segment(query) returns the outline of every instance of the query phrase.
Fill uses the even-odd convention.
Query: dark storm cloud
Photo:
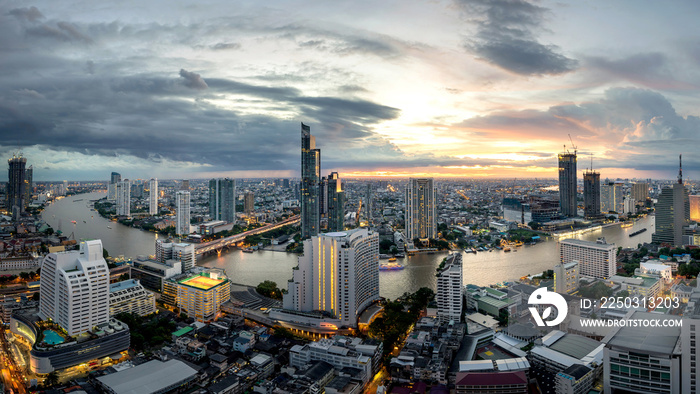
[[[463,8],[467,17],[473,21],[477,27],[476,35],[465,43],[465,47],[471,52],[490,63],[511,72],[522,75],[554,75],[568,72],[577,68],[578,62],[561,54],[557,46],[543,44],[538,41],[537,36],[548,10],[524,0],[457,0],[459,5]]]
[[[18,8],[10,10],[9,14],[14,16],[19,19],[31,22],[35,22],[41,19],[44,19],[44,15],[34,6],[27,8]]]
[[[194,89],[201,90],[209,88],[207,84],[199,74],[193,72],[189,72],[181,68],[179,74],[185,81],[185,86]]]

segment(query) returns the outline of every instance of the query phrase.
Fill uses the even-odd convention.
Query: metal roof
[[[154,393],[188,380],[196,375],[198,372],[183,362],[178,360],[171,360],[164,362],[157,360],[153,360],[132,368],[119,372],[103,376],[97,378],[103,385],[108,386],[115,394],[145,394]]]

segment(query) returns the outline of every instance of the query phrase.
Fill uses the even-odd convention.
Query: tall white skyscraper
[[[436,191],[434,187],[433,178],[410,178],[406,190],[405,205],[405,217],[406,235],[409,241],[418,238],[422,239],[429,238],[436,238],[437,234],[436,213],[436,208],[435,201]]]
[[[448,256],[443,269],[438,272],[436,299],[438,308],[437,311],[437,317],[442,322],[456,321],[456,323],[460,321],[463,307],[463,297],[462,292],[463,286],[462,253],[456,253]]]
[[[119,216],[130,216],[130,205],[131,189],[131,185],[130,180],[126,179],[121,181],[116,184],[116,214]]]
[[[304,255],[299,257],[298,266],[293,272],[293,278],[288,284],[288,293],[284,295],[284,309],[306,312],[321,310],[327,312],[335,318],[341,320],[341,324],[356,327],[359,314],[371,304],[379,298],[379,241],[378,234],[364,228],[343,232],[336,232],[320,234],[304,241]]]
[[[100,240],[82,241],[78,251],[51,253],[44,258],[41,269],[39,314],[44,320],[51,319],[62,327],[71,336],[86,332],[95,326],[109,321],[109,303],[110,299],[109,270],[103,255],[103,248]]]
[[[158,182],[157,178],[149,180],[149,215],[158,215]]]
[[[190,234],[190,191],[177,191],[176,194],[176,234],[181,235],[186,235]]]
[[[573,262],[578,262],[578,271],[580,275],[603,279],[611,277],[615,275],[617,270],[616,259],[616,248],[615,244],[607,244],[604,239],[594,242],[575,239],[567,239],[560,242],[560,264],[566,265]]]

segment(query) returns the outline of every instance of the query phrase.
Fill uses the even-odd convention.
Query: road
[[[23,394],[27,393],[25,378],[21,370],[17,366],[14,360],[6,338],[6,331],[3,329],[0,333],[0,339],[1,345],[0,354],[0,358],[2,362],[2,378],[3,384],[7,390],[11,388],[16,393]]]

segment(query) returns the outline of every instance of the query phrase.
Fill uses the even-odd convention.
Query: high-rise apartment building
[[[611,182],[607,182],[601,186],[601,210],[606,213],[613,212],[621,214],[624,213],[624,203],[623,184]]]
[[[616,249],[615,244],[607,244],[604,239],[600,239],[596,242],[587,241],[575,239],[567,239],[560,242],[559,246],[560,256],[560,265],[566,265],[573,262],[578,262],[578,270],[580,275],[603,279],[609,278],[615,275],[617,270],[616,259]]]
[[[209,213],[211,220],[221,220],[230,223],[234,223],[236,220],[236,184],[235,179],[225,178],[221,178],[217,179],[211,179],[209,182]]]
[[[344,230],[344,220],[345,212],[344,208],[345,202],[345,193],[342,189],[341,181],[337,172],[332,172],[328,178],[327,192],[328,210],[328,232],[336,232]]]
[[[456,323],[460,322],[462,314],[463,304],[463,284],[462,253],[456,253],[448,256],[442,269],[437,273],[437,289],[435,298],[437,302],[437,317],[442,322],[454,321]]]
[[[576,152],[573,153],[566,152],[558,154],[559,182],[560,210],[562,214],[567,217],[573,217],[577,216],[577,157]]]
[[[26,176],[26,168],[27,158],[14,156],[8,160],[8,181],[6,191],[7,202],[6,207],[8,211],[13,212],[13,207],[17,207],[21,212],[26,208],[26,194],[25,190],[26,186],[25,182]]]
[[[95,326],[109,321],[109,270],[103,255],[103,248],[100,240],[82,241],[78,251],[51,253],[46,256],[42,264],[41,277],[39,314],[44,320],[51,319],[63,328],[71,336],[86,332]]]
[[[364,228],[343,232],[336,232],[320,234],[304,241],[304,254],[299,257],[298,265],[293,271],[293,279],[288,282],[288,293],[284,295],[284,309],[303,312],[326,311],[334,318],[340,320],[342,325],[357,327],[357,318],[365,309],[379,298],[379,241],[378,234]]]
[[[434,186],[433,178],[410,178],[406,187],[405,208],[405,217],[406,237],[411,241],[416,238],[425,239],[432,238],[436,238],[437,234],[436,209],[436,190]]]
[[[186,235],[190,234],[190,191],[176,191],[176,235]]]
[[[190,181],[188,180],[182,180],[180,186],[180,190],[185,191],[190,191]]]
[[[253,192],[251,191],[247,191],[244,195],[244,211],[246,215],[250,217],[253,213],[255,209],[254,210],[255,200],[255,196]]]
[[[635,183],[632,185],[631,194],[632,198],[638,203],[645,203],[649,196],[649,183]]]
[[[683,246],[683,227],[687,225],[690,218],[690,208],[689,193],[683,183],[682,176],[682,166],[679,170],[678,181],[671,187],[667,187],[663,188],[656,205],[656,219],[655,232],[652,236],[652,243],[665,243],[676,246]]]
[[[117,216],[130,216],[131,196],[131,183],[128,179],[124,179],[126,180],[121,181],[116,184],[116,212]]]
[[[589,171],[584,171],[584,217],[587,219],[593,219],[601,217],[601,198],[600,177],[600,173],[591,170]]]
[[[149,181],[149,215],[158,215],[158,180],[154,178]]]
[[[110,181],[108,187],[108,195],[107,197],[109,201],[116,201],[116,186],[120,181],[121,183],[121,174],[120,174],[116,172],[112,172],[111,174]]]
[[[319,215],[320,219],[327,218],[328,212],[328,191],[329,193],[328,186],[329,181],[326,177],[322,177],[320,182],[319,189]]]
[[[303,239],[307,239],[318,234],[320,225],[320,208],[319,204],[320,192],[320,149],[316,149],[315,138],[310,132],[310,127],[302,123],[301,126],[301,181],[300,185],[301,203],[301,234]]]

